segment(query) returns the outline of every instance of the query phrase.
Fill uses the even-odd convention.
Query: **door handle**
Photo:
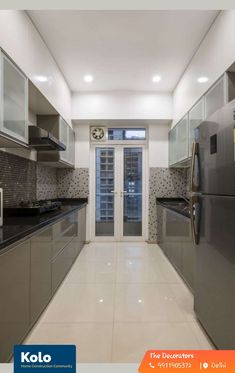
[[[126,195],[127,191],[125,190],[120,192],[121,197],[123,197],[125,193]]]
[[[192,232],[193,242],[196,246],[197,245],[199,244],[200,236],[200,230],[199,232],[200,226],[200,215],[201,213],[200,208],[200,204],[199,197],[197,196],[192,196],[191,199],[191,208],[190,208],[191,224]]]
[[[117,194],[117,191],[111,190],[110,193]]]
[[[192,152],[191,171],[190,183],[192,192],[196,192],[199,190],[200,182],[200,176],[199,157],[199,144],[195,142],[193,144]]]

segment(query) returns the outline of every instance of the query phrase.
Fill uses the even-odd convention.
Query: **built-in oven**
[[[4,189],[0,188],[0,228],[3,224],[3,190]]]

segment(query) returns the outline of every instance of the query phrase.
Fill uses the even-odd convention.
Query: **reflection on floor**
[[[165,257],[158,246],[144,243],[93,243],[85,246],[64,282],[32,331],[25,342],[27,344],[77,344],[77,362],[87,363],[130,362],[139,363],[147,349],[209,349],[213,348],[196,320],[193,310],[193,297],[182,280]]]

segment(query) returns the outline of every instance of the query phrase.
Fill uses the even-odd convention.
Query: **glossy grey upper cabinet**
[[[189,112],[189,156],[193,155],[192,154],[192,144],[196,139],[196,129],[204,119],[204,102],[203,97]]]
[[[205,95],[205,118],[207,118],[217,110],[225,105],[227,100],[225,75],[223,75],[209,90]]]
[[[68,156],[69,162],[71,165],[75,165],[75,133],[71,127],[69,125],[69,150],[68,148],[69,153]]]
[[[188,115],[187,115],[177,124],[176,131],[176,148],[177,162],[180,162],[188,158]]]
[[[187,114],[170,130],[169,135],[169,165],[171,166],[180,164],[182,166],[182,162],[186,161],[188,159],[189,155],[188,148],[189,148],[188,143],[188,130],[189,132],[188,126],[189,122],[188,121],[188,114]]]
[[[61,152],[60,153],[60,158],[65,162],[69,162],[69,127],[65,121],[61,116],[59,119],[59,140],[66,146],[66,150]]]
[[[176,127],[175,127],[171,129],[169,133],[169,165],[171,165],[175,164],[177,159],[176,156]]]
[[[75,135],[73,129],[65,122],[63,118],[60,118],[60,141],[62,141],[66,146],[66,151],[60,152],[61,160],[71,165],[75,165]]]
[[[47,166],[67,168],[74,168],[75,162],[75,135],[73,130],[65,120],[60,116],[56,114],[50,115],[37,115],[37,125],[42,128],[51,132],[53,136],[59,139],[66,147],[66,151],[41,151],[37,153],[37,158],[38,162],[45,163]]]
[[[0,133],[13,141],[12,146],[17,146],[17,143],[22,144],[28,144],[28,81],[25,76],[10,59],[1,52],[0,53],[0,64],[1,68],[0,75],[1,84],[0,95],[1,106],[0,115]],[[15,139],[15,145],[13,144]]]

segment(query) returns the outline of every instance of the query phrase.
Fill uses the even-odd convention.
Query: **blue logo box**
[[[27,370],[32,369],[38,373],[44,372],[48,370],[52,370],[59,369],[63,373],[76,373],[76,345],[16,345],[14,348],[14,373],[22,373],[22,370]]]

